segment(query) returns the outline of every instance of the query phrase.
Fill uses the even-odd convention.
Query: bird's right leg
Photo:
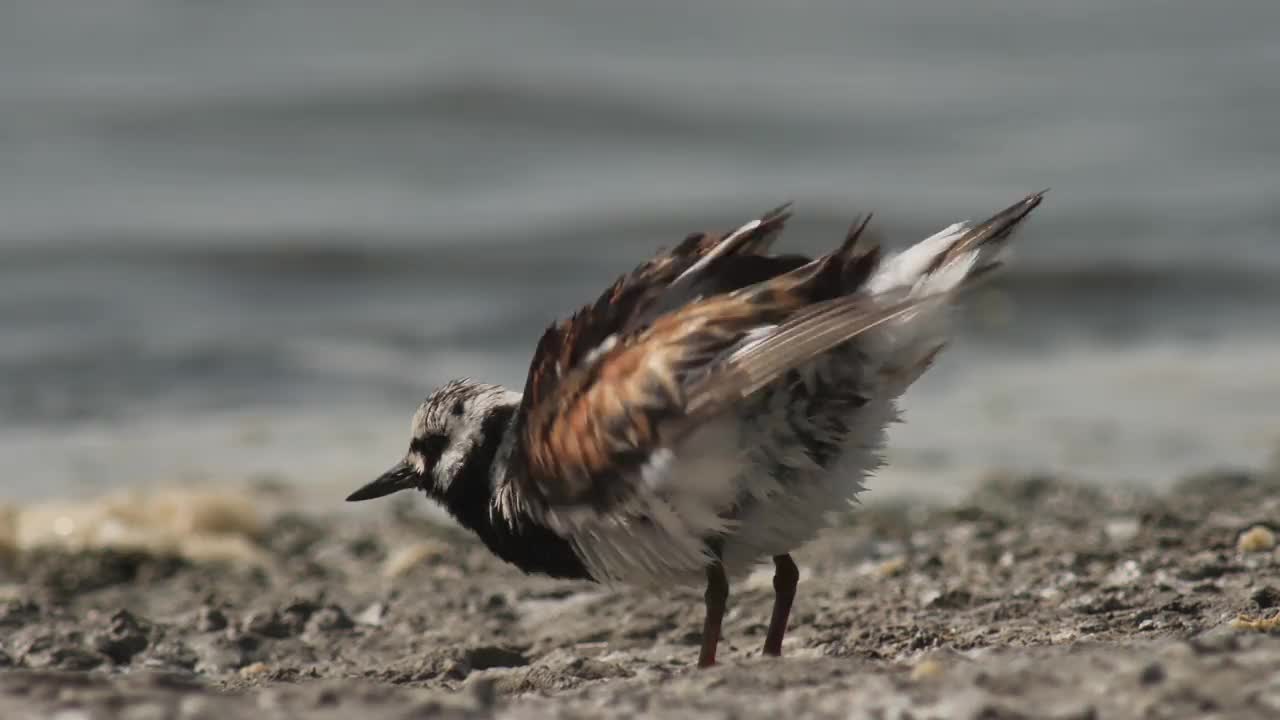
[[[774,556],[775,570],[773,584],[775,591],[775,598],[770,622],[763,650],[764,655],[780,656],[782,643],[798,584],[799,572],[797,567],[789,554]]]
[[[729,586],[724,567],[720,559],[721,555],[720,543],[715,543],[712,547],[716,560],[706,568],[707,585],[704,597],[706,610],[701,649],[698,662],[699,669],[715,665],[717,648],[721,633],[721,627],[727,604]]]

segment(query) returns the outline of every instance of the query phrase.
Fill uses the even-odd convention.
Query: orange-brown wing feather
[[[722,362],[754,331],[805,315],[804,310],[853,292],[863,284],[879,261],[879,246],[864,236],[866,221],[854,225],[840,249],[814,262],[800,256],[764,256],[788,216],[785,205],[727,236],[691,235],[681,245],[617,281],[598,301],[547,330],[534,355],[523,401],[523,418],[516,449],[520,473],[513,478],[523,499],[546,506],[585,504],[605,506],[635,489],[623,476],[634,475],[677,429],[695,425],[722,405],[709,399],[730,397],[724,390],[741,385],[741,379],[758,383],[760,362],[749,355],[741,362]]]
[[[559,384],[554,394],[530,409],[520,432],[518,450],[522,455],[521,493],[550,505],[592,504],[604,505],[629,490],[626,483],[618,482],[619,476],[635,472],[665,440],[664,428],[686,417],[686,391],[692,378],[712,367],[715,359],[742,341],[752,329],[781,321],[808,303],[810,298],[796,289],[767,283],[747,291],[713,296],[657,318],[646,330],[622,339],[590,366],[573,369]]]
[[[554,394],[560,382],[612,335],[637,333],[664,312],[679,305],[667,291],[671,284],[709,257],[722,259],[720,263],[707,263],[698,274],[710,278],[713,292],[726,292],[773,276],[800,265],[806,258],[773,258],[762,256],[781,232],[789,215],[785,204],[765,214],[745,232],[691,234],[673,249],[663,252],[619,278],[591,304],[582,307],[569,318],[553,325],[546,330],[535,348],[524,390],[523,407],[527,409],[539,405]],[[724,259],[749,259],[735,264],[733,270],[726,273]]]

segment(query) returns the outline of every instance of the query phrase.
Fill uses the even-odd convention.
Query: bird
[[[854,220],[839,247],[819,257],[771,251],[791,214],[790,202],[727,232],[694,232],[616,279],[597,299],[547,327],[535,347],[522,392],[468,378],[449,381],[428,394],[413,414],[406,456],[346,499],[356,503],[415,488],[434,500],[499,558],[527,573],[661,592],[680,587],[703,587],[705,611],[697,667],[715,665],[731,582],[772,559],[774,600],[762,654],[779,657],[800,575],[791,553],[814,538],[835,512],[849,509],[883,460],[888,425],[900,421],[899,396],[931,366],[951,338],[954,312],[963,293],[1001,266],[1007,242],[1048,191],[1035,192],[979,223],[958,222],[893,254],[884,252],[867,215]]]

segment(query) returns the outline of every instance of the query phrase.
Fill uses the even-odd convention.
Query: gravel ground
[[[772,596],[769,567],[734,585],[717,668],[694,670],[702,609],[699,589],[654,595],[526,576],[496,560],[466,534],[423,519],[419,498],[397,498],[375,514],[270,512],[248,538],[254,552],[241,561],[208,561],[161,550],[27,548],[0,553],[0,717],[74,720],[167,718],[666,717],[1071,718],[1280,717],[1280,557],[1272,530],[1280,530],[1280,474],[1217,471],[1184,480],[1161,496],[1074,485],[1050,478],[992,478],[958,506],[869,503],[795,556],[803,577],[782,660],[759,657]],[[257,506],[288,507],[290,490],[257,490]]]

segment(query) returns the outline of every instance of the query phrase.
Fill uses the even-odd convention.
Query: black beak
[[[388,495],[402,490],[414,488],[418,485],[418,475],[415,469],[406,461],[401,461],[378,478],[362,487],[348,496],[345,500],[352,502],[374,499]]]

